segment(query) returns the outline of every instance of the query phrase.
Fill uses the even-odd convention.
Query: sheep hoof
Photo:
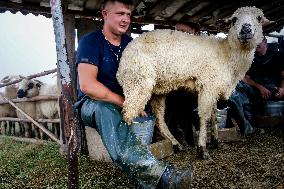
[[[173,145],[173,149],[174,153],[177,153],[185,150],[185,148],[180,144],[175,144],[177,145]]]
[[[212,139],[211,143],[211,147],[215,149],[218,149],[220,147],[219,142],[217,139]]]
[[[211,157],[206,149],[206,147],[199,146],[201,147],[197,147],[197,153],[198,157],[204,160],[211,160],[212,158]]]

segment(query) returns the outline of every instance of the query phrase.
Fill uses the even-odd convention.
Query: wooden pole
[[[62,113],[60,118],[64,119],[64,130],[66,138],[68,142],[68,189],[75,189],[79,188],[78,163],[78,156],[77,156],[79,148],[78,131],[77,129],[78,121],[75,117],[72,110],[72,105],[74,101],[74,95],[72,86],[71,75],[72,71],[71,70],[72,66],[71,66],[74,54],[68,56],[68,52],[66,48],[69,43],[66,42],[66,33],[64,25],[64,19],[61,4],[61,0],[50,0],[51,10],[56,44],[57,54],[57,58],[58,74],[60,74],[60,77],[62,93],[61,99],[62,99],[60,107]]]
[[[6,121],[21,122],[31,122],[31,120],[27,119],[18,118],[8,117],[0,117],[0,121]],[[36,119],[38,120],[34,120],[40,123],[59,123],[60,121],[60,119]]]
[[[42,96],[37,96],[30,98],[19,98],[11,100],[13,103],[28,102],[42,101],[47,100],[58,100],[58,96],[52,95],[44,96],[46,95],[40,95]],[[10,104],[8,103],[10,102],[5,100],[5,101],[0,100],[0,105],[6,104]]]
[[[59,144],[61,144],[60,140],[57,139],[55,135],[54,135],[48,130],[44,127],[38,123],[32,118],[17,106],[10,100],[0,93],[0,94],[4,99],[10,103],[10,105],[17,109],[20,113],[21,113],[35,125],[39,128],[45,133],[53,140]]]
[[[57,72],[57,69],[53,69],[51,70],[45,71],[35,74],[25,77],[25,78],[29,79],[33,79],[34,78],[43,76],[53,73]],[[21,82],[24,78],[21,78],[7,83],[1,84],[0,83],[0,88],[11,85],[17,83]]]

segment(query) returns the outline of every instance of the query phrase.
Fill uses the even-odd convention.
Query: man
[[[78,75],[80,88],[77,106],[79,113],[84,124],[95,127],[100,135],[107,150],[114,163],[124,171],[137,180],[139,184],[142,188],[188,188],[191,180],[191,170],[177,170],[177,168],[164,162],[158,161],[145,146],[143,146],[129,130],[129,126],[122,119],[121,110],[124,100],[122,88],[117,82],[116,75],[121,55],[126,46],[132,39],[125,34],[130,24],[131,11],[133,2],[130,0],[104,0],[102,8],[102,14],[104,21],[103,29],[86,35],[80,40],[77,52]],[[144,111],[141,115],[145,115]]]
[[[284,56],[280,51],[269,49],[266,38],[256,47],[255,57],[250,69],[246,74],[243,80],[239,82],[234,93],[232,95],[229,100],[230,109],[229,113],[229,117],[231,116],[235,117],[238,124],[242,133],[246,134],[250,133],[254,131],[253,126],[253,121],[255,117],[256,112],[255,108],[256,103],[261,101],[274,100],[274,101],[283,100],[284,96]]]
[[[196,29],[192,27],[188,24],[180,22],[176,24],[175,27],[176,30],[184,32],[191,34],[195,34],[196,33]]]

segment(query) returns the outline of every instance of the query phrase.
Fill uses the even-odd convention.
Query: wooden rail
[[[39,128],[53,140],[59,144],[60,146],[61,144],[61,143],[59,139],[52,133],[43,126],[37,122],[22,110],[17,106],[9,99],[0,93],[0,94],[4,99],[5,100],[9,102],[9,104],[15,108],[35,125]]]
[[[42,96],[37,96],[30,98],[19,98],[11,100],[14,103],[29,102],[41,101],[48,100],[58,100],[58,96],[54,95],[40,95]],[[0,105],[7,104],[9,104],[9,101],[5,100],[0,100]]]
[[[0,86],[0,88],[11,85],[17,83],[21,82],[24,78],[31,79],[38,77],[44,76],[49,74],[57,72],[57,69],[51,69],[53,70],[49,70],[41,72],[36,74],[30,75],[26,77],[21,78],[10,82],[5,83],[1,83]]]
[[[32,122],[31,120],[27,119],[16,118],[10,117],[0,117],[0,121],[6,121],[21,122]],[[34,120],[40,123],[60,123],[60,119],[36,119],[38,120]]]

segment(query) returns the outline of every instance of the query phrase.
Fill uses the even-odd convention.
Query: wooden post
[[[64,130],[66,139],[68,142],[68,188],[73,189],[79,188],[78,165],[78,153],[79,145],[77,125],[78,125],[78,121],[75,117],[72,110],[72,105],[74,101],[74,89],[72,88],[71,75],[72,62],[74,54],[68,56],[68,52],[66,48],[67,45],[65,32],[64,21],[61,4],[61,0],[51,0],[50,2],[55,36],[57,55],[58,74],[60,75],[62,94],[62,104],[60,104],[60,108],[62,113],[61,116],[64,120]]]

